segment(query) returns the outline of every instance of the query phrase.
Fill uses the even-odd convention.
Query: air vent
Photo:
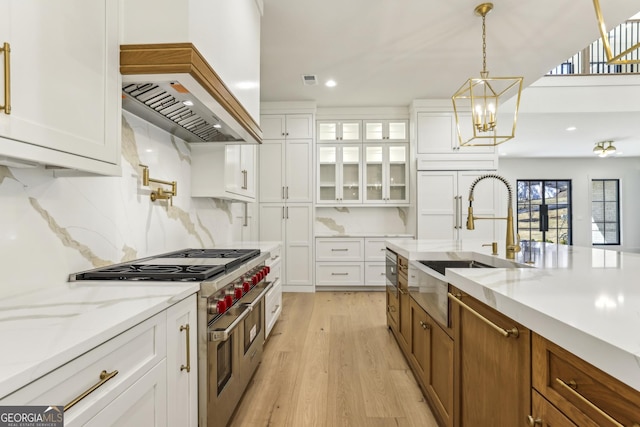
[[[303,84],[307,86],[317,85],[318,84],[316,75],[302,75]]]

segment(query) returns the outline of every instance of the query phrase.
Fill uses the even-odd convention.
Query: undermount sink
[[[494,266],[488,265],[475,260],[428,260],[426,261],[418,261],[422,264],[434,270],[443,275],[445,274],[445,268],[494,268]]]

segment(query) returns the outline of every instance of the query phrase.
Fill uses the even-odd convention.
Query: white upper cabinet
[[[494,146],[460,146],[456,130],[455,115],[451,112],[417,112],[417,142],[418,170],[445,170],[482,169],[493,170],[497,169],[497,151]],[[471,126],[470,116],[468,120],[462,121],[461,126]]]
[[[362,203],[362,193],[361,189],[362,175],[361,167],[362,145],[358,144],[330,145],[329,144],[318,145],[318,181],[317,204],[341,204]]]
[[[409,181],[408,148],[408,143],[397,143],[393,144],[364,144],[364,166],[363,170],[364,194],[364,204],[404,205],[409,203],[409,196],[408,185]]]
[[[409,138],[408,131],[408,120],[363,120],[364,132],[364,142],[408,142]]]
[[[341,141],[350,143],[362,141],[362,120],[345,120],[341,121],[337,120],[319,120],[317,123],[317,142],[332,142]]]
[[[313,120],[311,114],[270,114],[268,115],[262,115],[260,125],[263,132],[263,139],[267,140],[298,139],[313,139]]]
[[[0,30],[0,46],[6,42],[11,52],[3,52],[0,58],[8,67],[2,74],[5,84],[0,85],[0,104],[10,104],[10,115],[7,110],[0,112],[0,157],[4,156],[33,162],[82,170],[102,174],[118,174],[120,158],[120,91],[118,21],[118,2],[106,0],[83,2],[64,0],[53,2],[30,0],[2,1],[0,8],[3,24]]]
[[[213,143],[192,143],[190,147],[192,152],[191,183],[191,197],[206,197],[251,202],[255,201],[256,190],[255,163],[255,145],[228,145]]]

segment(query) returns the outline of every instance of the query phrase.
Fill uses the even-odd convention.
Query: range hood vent
[[[120,45],[120,71],[122,75],[122,105],[124,109],[141,118],[188,142],[213,142],[247,144],[258,144],[262,142],[262,132],[258,125],[226,86],[204,58],[191,43],[168,44]]]
[[[148,121],[188,142],[243,142],[242,138],[217,117],[202,103],[189,92],[178,81],[163,82],[123,83],[123,93],[128,96],[123,96],[123,108],[128,111]]]

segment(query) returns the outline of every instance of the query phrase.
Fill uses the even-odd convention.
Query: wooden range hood
[[[123,108],[190,142],[262,143],[262,132],[259,126],[231,92],[205,59],[191,43],[176,43],[174,44],[136,44],[120,46],[120,72],[123,77]],[[169,98],[168,107],[160,106],[150,107],[151,102],[144,102],[146,95],[141,95],[138,100],[134,95],[157,85],[157,91],[163,92],[162,96]],[[183,103],[186,97],[195,102],[194,106],[185,107]],[[214,124],[222,126],[211,129]],[[179,108],[183,111],[175,113]]]

